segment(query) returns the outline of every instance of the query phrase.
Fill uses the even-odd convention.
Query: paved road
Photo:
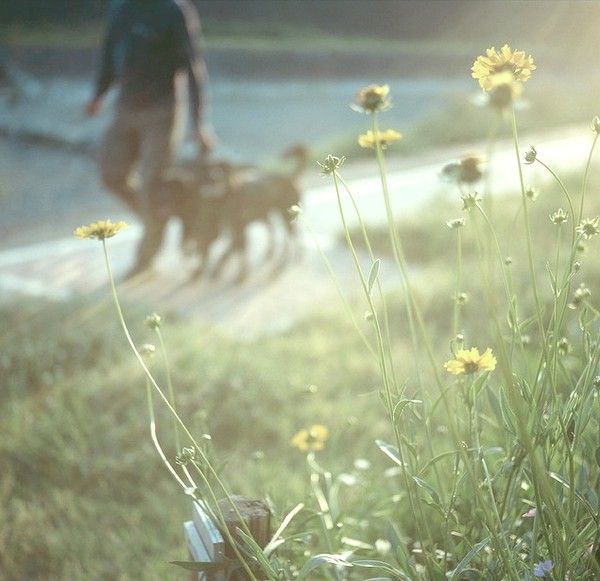
[[[267,236],[260,225],[252,225],[250,235],[251,240],[252,276],[239,288],[231,283],[232,272],[226,272],[223,280],[186,283],[194,262],[181,256],[178,247],[178,225],[173,222],[170,226],[167,242],[157,261],[155,275],[123,285],[121,290],[125,299],[146,302],[150,308],[173,311],[200,319],[243,337],[284,329],[299,318],[326,304],[338,305],[335,288],[311,237],[304,232],[302,258],[295,260],[276,279],[270,276],[270,265],[261,261]],[[0,291],[5,295],[24,294],[65,301],[78,294],[96,293],[104,297],[108,291],[101,252],[97,242],[65,238],[22,246],[0,252]],[[453,153],[447,151],[442,154],[431,154],[427,160],[389,160],[389,184],[396,216],[403,216],[430,210],[426,204],[437,195],[455,196],[453,189],[439,180],[439,171]],[[341,286],[346,289],[357,289],[356,280],[348,254],[336,241],[339,231],[339,220],[335,194],[330,181],[317,176],[316,170],[310,170],[304,197],[305,218],[330,258]],[[590,130],[579,127],[562,130],[559,135],[548,135],[536,142],[539,157],[560,171],[584,165],[591,141]],[[345,168],[346,175],[365,219],[371,224],[381,224],[384,216],[379,181],[372,163],[359,163]],[[491,168],[497,195],[519,195],[514,153],[509,143],[503,143],[499,148]],[[130,228],[108,242],[116,275],[123,273],[131,263],[133,250],[142,230],[133,220]],[[526,183],[540,187],[549,194],[556,191],[557,205],[561,203],[556,187],[550,185],[538,166],[525,166]],[[382,276],[390,286],[398,280],[391,265],[384,263]],[[453,216],[440,216],[440,225],[448,218]],[[115,214],[110,218],[117,220],[124,216]],[[461,210],[457,195],[457,216]],[[348,207],[350,223],[354,221]],[[595,162],[593,168],[598,169],[600,164]],[[367,269],[369,260],[363,257]]]

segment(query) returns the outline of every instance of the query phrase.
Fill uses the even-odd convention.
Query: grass
[[[31,302],[3,305],[0,322],[4,403],[0,415],[4,435],[0,443],[0,510],[3,526],[0,542],[0,567],[7,578],[56,579],[78,578],[177,579],[180,573],[167,561],[186,558],[181,524],[189,515],[190,501],[178,491],[149,443],[143,378],[118,329],[107,298],[99,303],[64,305]],[[377,367],[346,318],[334,310],[304,320],[288,333],[243,344],[169,316],[163,327],[181,411],[195,434],[211,433],[218,463],[233,491],[270,499],[279,519],[300,500],[310,507],[303,517],[304,528],[314,529],[315,507],[309,491],[304,457],[288,444],[293,434],[303,426],[321,422],[331,429],[331,439],[318,461],[340,477],[338,484],[345,543],[359,542],[372,547],[377,539],[402,538],[410,550],[416,534],[397,475],[387,475],[393,466],[377,449],[373,441],[392,438],[378,394]],[[417,268],[417,290],[440,362],[450,341],[454,266],[446,257],[453,235],[443,221],[458,214],[458,202],[437,201],[435,214],[400,224],[410,262]],[[469,301],[463,310],[464,327],[483,344],[492,339],[488,322],[480,315],[484,298],[472,273],[478,273],[477,256],[468,226],[465,230],[463,264]],[[552,244],[553,231],[546,216],[563,201],[545,192],[531,205],[535,212],[536,249]],[[151,331],[142,324],[146,310],[137,304],[125,308],[137,343],[152,341]],[[407,337],[396,333],[394,348],[402,376],[411,376],[411,348]],[[510,231],[519,212],[518,199],[497,205],[496,221],[503,231]],[[407,328],[401,299],[395,292],[388,297],[391,325],[396,329]],[[600,280],[600,267],[583,252],[587,284],[594,289]],[[304,547],[324,542],[311,536],[298,539],[284,554],[300,558]],[[162,411],[159,416],[159,433],[173,456],[169,419]],[[520,294],[528,297],[524,265],[515,262],[514,280]],[[385,233],[370,233],[377,256],[390,253]],[[404,433],[411,440],[418,437],[417,417],[405,418]],[[508,448],[495,454],[494,471],[508,461]],[[435,441],[442,446],[445,438],[445,422],[439,419]],[[517,255],[522,240],[516,237],[505,251]],[[370,461],[367,471],[353,466],[358,458]],[[492,441],[503,431],[497,426],[485,434]],[[158,357],[152,360],[159,379],[164,379]],[[377,550],[364,548],[359,553],[377,558]],[[368,334],[369,323],[362,321],[360,325]],[[354,304],[358,316],[364,307]],[[526,503],[515,510],[525,512]]]
[[[8,578],[92,578],[153,579],[180,578],[179,573],[166,561],[186,558],[181,525],[190,513],[190,501],[180,495],[149,443],[144,381],[116,326],[103,324],[112,312],[86,304],[70,307],[48,304],[4,305],[2,316],[3,392],[7,395],[1,412],[3,433],[0,450],[2,534],[0,538],[0,568]],[[174,379],[184,414],[196,433],[210,432],[229,480],[236,490],[250,495],[271,497],[279,511],[291,508],[289,498],[302,497],[306,486],[302,455],[290,448],[289,439],[302,425],[321,420],[332,427],[335,441],[356,440],[366,427],[363,411],[357,419],[354,395],[366,403],[373,402],[370,426],[382,428],[376,398],[370,394],[373,365],[363,357],[348,364],[343,354],[357,345],[353,335],[345,331],[346,341],[332,341],[322,330],[329,328],[348,329],[345,322],[326,316],[305,322],[291,334],[250,344],[239,344],[179,320],[165,326],[164,335],[173,352]],[[342,470],[352,470],[352,458],[335,457],[333,450],[326,456]],[[355,448],[355,453],[376,456],[371,444],[367,441]],[[163,434],[170,429],[170,421],[161,413],[158,430]],[[149,331],[137,324],[136,336],[148,340]],[[308,389],[311,382],[320,387],[316,393]],[[315,373],[315,360],[323,362]]]
[[[519,163],[521,194],[501,200],[488,198],[484,182],[481,199],[458,182],[454,206],[432,203],[418,220],[396,224],[390,206],[381,143],[375,148],[388,224],[386,243],[383,232],[348,231],[345,220],[340,159],[329,156],[323,166],[337,195],[345,238],[356,265],[361,293],[354,298],[352,323],[332,308],[305,320],[288,333],[243,344],[183,321],[169,320],[163,328],[178,391],[177,408],[202,446],[184,467],[205,481],[190,493],[206,500],[218,486],[217,471],[227,483],[227,491],[269,498],[277,524],[299,501],[305,504],[286,531],[283,544],[271,555],[240,541],[251,554],[243,561],[252,579],[329,579],[353,581],[374,574],[390,579],[594,579],[600,574],[600,537],[598,532],[600,315],[590,291],[600,280],[600,268],[593,258],[600,231],[599,218],[579,224],[580,177],[559,181],[536,201],[528,199]],[[0,446],[2,533],[0,537],[0,565],[11,577],[177,578],[165,561],[181,554],[181,526],[190,499],[178,492],[148,446],[144,393],[145,381],[111,319],[106,301],[75,305],[7,305],[2,332],[6,404],[0,412],[5,431]],[[297,429],[319,423],[332,432],[324,450],[303,455],[289,446]],[[401,289],[388,289],[381,285],[378,255],[392,255],[402,276]],[[143,306],[131,305],[126,309],[137,346],[150,338],[143,324]],[[157,406],[160,437],[169,459],[176,455],[164,406]],[[372,130],[379,129],[378,106],[385,106],[385,91],[370,91]],[[449,229],[443,222],[457,215],[460,191],[466,223]],[[163,384],[167,378],[157,357],[147,375]],[[561,226],[548,217],[560,207],[569,208],[569,220]],[[362,245],[371,255],[369,272],[363,271],[356,251]],[[600,204],[589,195],[582,217],[595,216]],[[505,112],[519,158],[516,117]],[[544,164],[530,152],[527,163]]]

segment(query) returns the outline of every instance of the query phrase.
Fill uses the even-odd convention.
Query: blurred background
[[[217,155],[235,161],[269,165],[287,146],[300,141],[310,146],[315,159],[329,152],[357,157],[366,154],[355,145],[356,134],[365,127],[365,119],[349,109],[358,88],[370,82],[390,83],[395,105],[384,121],[406,135],[395,151],[405,156],[458,143],[470,143],[482,136],[481,124],[487,117],[472,101],[478,90],[469,73],[474,58],[488,46],[508,43],[534,54],[539,67],[526,95],[536,109],[522,121],[527,129],[545,130],[558,125],[583,121],[596,112],[598,81],[595,45],[600,17],[600,4],[593,1],[536,1],[252,0],[205,0],[196,2],[202,20],[205,53],[210,77],[210,121],[218,137]],[[108,4],[107,0],[21,0],[0,5],[0,206],[1,246],[15,246],[33,238],[43,240],[68,234],[73,223],[120,210],[99,185],[93,160],[104,127],[111,114],[108,106],[99,119],[85,119],[81,109],[91,94]]]

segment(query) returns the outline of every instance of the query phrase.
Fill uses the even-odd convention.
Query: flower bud
[[[537,156],[537,152],[534,146],[532,145],[531,145],[529,150],[526,152],[524,157],[525,159],[525,163],[528,164],[533,164],[536,160]]]
[[[149,315],[148,315],[145,320],[145,324],[149,327],[153,329],[160,327],[162,318],[157,313],[153,313]]]

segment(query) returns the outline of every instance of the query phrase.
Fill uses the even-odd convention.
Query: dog
[[[301,198],[299,179],[308,162],[308,151],[302,145],[295,145],[282,155],[282,159],[291,163],[289,171],[262,171],[252,167],[235,166],[228,162],[209,162],[205,160],[199,164],[194,179],[186,184],[176,179],[171,188],[175,214],[181,219],[183,226],[183,243],[185,251],[196,253],[200,261],[190,280],[198,279],[206,273],[211,248],[224,232],[229,234],[228,245],[215,264],[210,276],[219,277],[232,256],[239,255],[238,271],[235,279],[237,283],[243,282],[248,276],[247,229],[252,222],[260,222],[267,226],[269,233],[269,244],[265,259],[270,260],[275,256],[277,244],[274,217],[285,225],[286,242],[281,258],[273,273],[278,273],[290,258],[293,248],[297,246],[297,233],[296,224],[289,221],[288,211],[291,206],[300,204]]]

